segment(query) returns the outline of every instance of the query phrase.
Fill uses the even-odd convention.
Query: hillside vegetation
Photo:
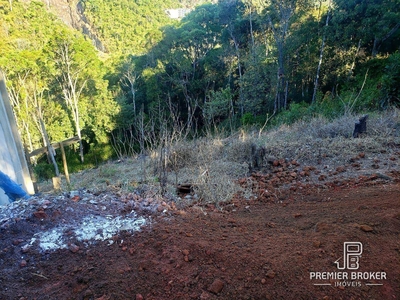
[[[70,8],[85,26],[70,27],[43,1],[0,1],[0,16],[2,20],[0,31],[0,66],[6,77],[7,85],[21,135],[28,153],[44,145],[44,133],[39,123],[44,122],[50,141],[58,141],[77,135],[85,141],[86,164],[80,163],[77,148],[68,150],[67,155],[72,171],[96,165],[114,155],[122,157],[145,153],[150,149],[167,148],[179,141],[204,136],[206,132],[236,132],[240,128],[255,127],[265,131],[280,125],[316,117],[331,119],[388,109],[399,105],[400,65],[400,44],[399,1],[328,1],[294,0],[254,2],[234,0],[224,0],[195,6],[196,3],[173,1],[129,1],[97,0],[70,2]],[[180,21],[168,19],[165,8],[192,7],[192,11]],[[46,159],[37,158],[39,175],[47,177]]]

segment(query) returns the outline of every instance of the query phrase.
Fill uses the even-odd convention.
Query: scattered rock
[[[317,240],[315,241],[313,241],[313,245],[315,248],[319,248],[321,245],[321,241]]]
[[[272,228],[276,227],[276,224],[272,222],[268,222],[264,225],[267,227]]]
[[[340,166],[336,168],[336,170],[338,173],[342,173],[346,171],[346,168],[344,166]]]
[[[216,278],[213,283],[209,286],[208,291],[213,293],[216,294],[220,293],[222,290],[224,286],[224,282],[220,279]]]
[[[21,249],[22,253],[26,253],[30,250],[31,246],[28,244],[21,247]]]
[[[68,249],[73,253],[74,253],[78,252],[80,248],[78,248],[80,247],[72,243],[68,245]]]
[[[48,216],[47,215],[43,210],[39,210],[33,213],[33,214],[36,218],[40,219],[44,219]]]
[[[211,299],[211,295],[205,291],[204,290],[200,296],[200,299],[203,300],[207,300]]]
[[[77,202],[80,200],[80,196],[76,195],[77,196],[73,196],[71,199],[72,201]]]
[[[12,244],[13,242],[13,245],[17,246],[18,245],[24,241],[23,239],[17,239],[13,240]]]
[[[360,229],[365,232],[372,232],[374,230],[371,226],[367,225],[360,225]]]
[[[83,295],[83,299],[86,300],[93,299],[93,295],[94,295],[93,291],[91,289],[87,289],[84,293]]]
[[[330,231],[328,230],[332,227],[330,225],[324,222],[320,222],[315,225],[315,232],[323,232]]]
[[[269,270],[266,275],[268,278],[274,278],[276,274],[273,270]]]

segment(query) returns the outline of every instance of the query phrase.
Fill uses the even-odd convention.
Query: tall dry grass
[[[240,131],[227,137],[216,134],[203,137],[193,140],[178,139],[162,148],[151,149],[148,156],[134,156],[127,158],[122,162],[108,162],[95,169],[88,170],[71,175],[71,183],[72,189],[86,188],[92,190],[117,190],[121,192],[133,191],[143,184],[157,192],[180,201],[175,192],[176,184],[189,183],[194,185],[194,191],[197,195],[192,201],[218,204],[232,198],[234,194],[241,190],[236,180],[249,174],[256,163],[261,167],[268,168],[268,162],[277,159],[294,159],[304,165],[313,165],[318,164],[334,166],[342,165],[359,153],[363,152],[372,157],[386,151],[391,152],[390,145],[400,145],[400,117],[399,110],[395,109],[378,114],[370,114],[367,123],[367,134],[361,138],[353,138],[354,123],[360,116],[346,115],[332,121],[321,117],[299,121],[291,126],[283,125],[267,130],[260,134],[258,130]],[[166,177],[160,179],[161,174]],[[42,190],[47,189],[42,185]],[[253,157],[257,155],[263,157]]]

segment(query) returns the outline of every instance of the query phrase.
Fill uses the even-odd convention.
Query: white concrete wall
[[[29,194],[33,194],[34,190],[32,182],[30,177],[27,163],[17,127],[6,89],[3,75],[0,71],[0,170],[7,175],[13,180],[22,186],[23,189]],[[0,206],[9,203],[8,197],[4,193],[4,191],[0,189]]]

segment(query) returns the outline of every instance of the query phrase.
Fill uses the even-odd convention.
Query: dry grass
[[[290,126],[284,125],[265,132],[261,135],[256,132],[240,132],[225,138],[217,136],[200,138],[192,141],[180,141],[163,150],[165,154],[165,164],[159,164],[160,149],[153,151],[151,155],[145,158],[129,158],[120,163],[114,162],[107,163],[97,168],[71,175],[71,189],[87,188],[93,191],[116,190],[124,192],[132,191],[145,184],[154,188],[160,186],[158,175],[160,166],[165,167],[166,185],[164,189],[170,197],[178,199],[175,193],[175,183],[191,183],[195,185],[195,192],[198,196],[197,201],[204,203],[219,203],[228,200],[241,189],[236,183],[237,179],[248,175],[251,168],[255,149],[263,149],[263,158],[273,159],[295,159],[303,165],[314,165],[318,164],[333,167],[342,165],[362,151],[373,160],[384,154],[390,155],[390,144],[400,144],[400,115],[398,110],[393,110],[377,115],[370,115],[367,124],[367,135],[361,138],[353,139],[352,134],[354,124],[359,116],[347,115],[332,121],[321,118],[300,121]],[[41,191],[50,191],[50,184],[41,184]],[[65,192],[68,188],[64,183],[62,188]],[[267,159],[262,161],[267,166]]]

